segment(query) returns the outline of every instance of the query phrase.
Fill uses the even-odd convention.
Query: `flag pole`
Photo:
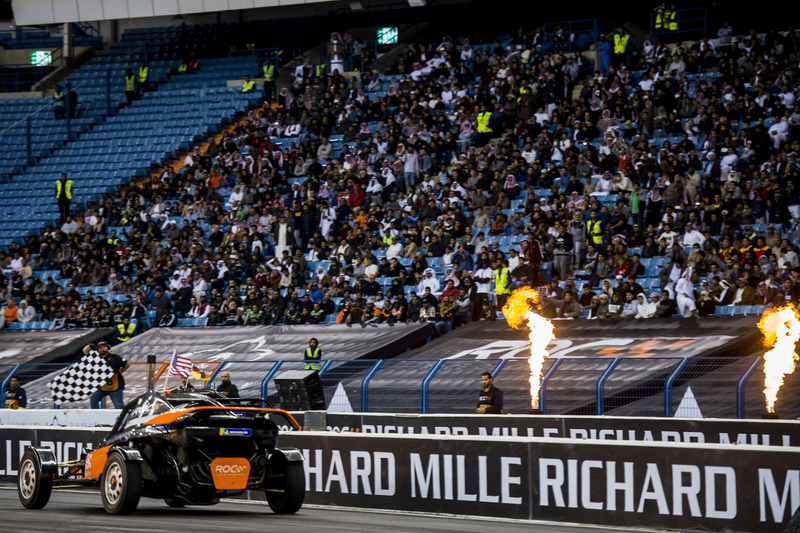
[[[175,360],[176,353],[176,349],[174,349],[172,358],[170,362],[170,366],[168,370],[167,376],[165,380],[164,386],[161,392],[165,392],[167,389],[167,385],[169,380],[170,372],[170,371]]]

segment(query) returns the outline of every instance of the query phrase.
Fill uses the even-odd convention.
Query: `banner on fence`
[[[756,325],[758,317],[707,317],[701,320],[672,319],[640,321],[574,320],[555,320],[555,339],[548,347],[549,357],[638,357],[748,356],[762,349],[759,341],[760,335]],[[527,358],[529,345],[525,328],[513,329],[504,321],[481,321],[468,324],[401,357],[422,359],[457,358],[477,359],[510,358]]]
[[[317,338],[325,359],[377,359],[390,358],[427,339],[432,333],[432,326],[425,324],[339,325],[332,324],[312,326],[265,326],[210,328],[154,328],[114,348],[114,352],[122,356],[129,361],[145,361],[148,354],[153,353],[167,360],[175,350],[179,354],[192,354],[192,361],[260,361],[301,360],[311,338]]]

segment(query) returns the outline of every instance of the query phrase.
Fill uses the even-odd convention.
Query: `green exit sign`
[[[32,51],[30,54],[30,64],[34,66],[47,66],[51,64],[52,58],[50,51]]]
[[[397,44],[398,40],[398,27],[384,27],[382,28],[378,28],[377,33],[377,43],[380,45],[393,44]]]

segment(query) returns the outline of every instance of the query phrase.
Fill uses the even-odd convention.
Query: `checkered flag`
[[[81,401],[86,399],[108,381],[114,375],[114,371],[96,351],[91,351],[48,384],[55,404],[60,405],[64,403]]]

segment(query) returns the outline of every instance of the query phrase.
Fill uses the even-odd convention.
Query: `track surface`
[[[348,533],[443,532],[473,533],[500,532],[553,533],[576,533],[643,530],[573,526],[517,521],[485,520],[397,513],[371,512],[304,506],[296,515],[282,516],[273,514],[265,503],[236,502],[229,500],[211,507],[169,508],[159,500],[142,498],[137,512],[128,516],[109,516],[103,509],[99,492],[80,490],[59,490],[54,492],[48,505],[43,510],[25,510],[20,503],[14,486],[0,486],[0,531],[27,533],[82,532],[91,533],[210,532],[252,532],[256,531],[281,532],[312,531],[316,533],[344,532]]]

